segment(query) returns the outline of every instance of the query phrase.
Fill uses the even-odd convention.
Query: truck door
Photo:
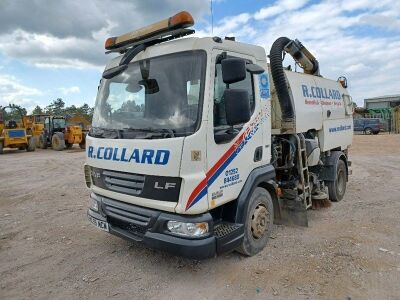
[[[256,167],[261,165],[262,155],[262,131],[259,125],[260,111],[260,99],[257,90],[258,75],[253,75],[247,72],[246,77],[243,81],[228,85],[231,89],[243,89],[247,91],[252,114],[250,121],[244,124],[235,125],[233,129],[228,126],[226,121],[225,106],[223,95],[226,85],[223,81],[222,74],[221,63],[217,61],[217,57],[222,51],[213,51],[214,81],[214,87],[212,95],[213,100],[209,107],[209,129],[207,137],[207,192],[210,209],[237,198],[250,172]],[[252,62],[256,60],[251,57],[227,52],[228,57],[240,57]]]

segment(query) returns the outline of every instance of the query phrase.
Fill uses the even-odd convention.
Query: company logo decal
[[[241,151],[258,130],[260,125],[268,118],[265,112],[260,112],[255,118],[254,120],[246,129],[235,141],[231,146],[214,165],[206,174],[206,178],[202,180],[192,192],[189,197],[188,201],[186,205],[185,210],[187,210],[197,203],[200,199],[204,197],[207,193],[208,186],[212,185],[219,176],[229,165],[233,160]]]
[[[330,133],[344,131],[349,130],[353,127],[350,125],[339,125],[341,126],[333,127],[329,128],[329,131]]]
[[[262,99],[266,99],[270,98],[270,90],[268,74],[265,72],[259,75],[259,84],[260,96]]]
[[[168,163],[170,155],[170,151],[168,150],[138,149],[133,149],[110,147],[100,147],[96,148],[92,146],[88,146],[87,157],[92,159],[107,160],[129,163],[146,164],[165,165]]]

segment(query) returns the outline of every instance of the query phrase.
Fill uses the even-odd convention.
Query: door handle
[[[254,158],[254,162],[256,162],[261,161],[263,153],[263,148],[264,147],[260,146],[255,149]]]

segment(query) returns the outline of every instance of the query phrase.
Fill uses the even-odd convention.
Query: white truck
[[[346,80],[331,80],[321,77],[317,59],[297,40],[280,38],[273,42],[268,61],[263,47],[236,42],[233,38],[208,37],[204,38],[184,37],[194,32],[190,27],[195,23],[188,12],[180,12],[170,18],[124,35],[107,39],[105,47],[108,52],[119,54],[106,65],[99,87],[92,126],[87,138],[85,173],[86,183],[91,192],[88,218],[97,227],[115,235],[179,255],[200,259],[235,250],[249,256],[256,254],[267,244],[273,225],[290,222],[307,226],[307,211],[315,204],[341,200],[345,193],[349,172],[348,149],[352,141],[352,101],[346,89]],[[283,67],[283,53],[289,53],[303,70],[300,74]]]

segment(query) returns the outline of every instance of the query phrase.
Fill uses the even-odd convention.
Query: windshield
[[[53,120],[53,124],[54,128],[64,128],[66,123],[65,119],[61,118],[54,118]]]
[[[93,119],[93,128],[92,135],[97,130],[103,131],[109,129],[119,131],[127,134],[118,134],[117,138],[164,138],[178,135],[183,136],[191,134],[196,130],[200,116],[204,81],[204,75],[206,55],[204,51],[186,51],[152,58],[132,63],[124,72],[110,79],[102,79],[97,98]]]

